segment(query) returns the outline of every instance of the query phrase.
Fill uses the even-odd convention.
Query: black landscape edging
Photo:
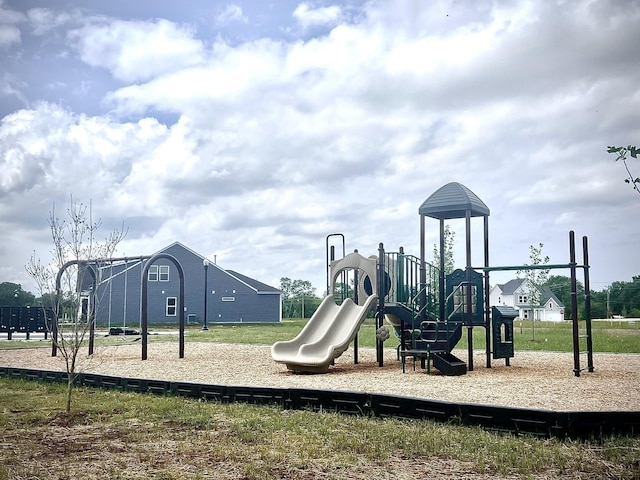
[[[556,411],[476,404],[454,403],[411,397],[337,390],[314,390],[298,388],[259,387],[206,384],[190,382],[144,379],[88,373],[79,373],[75,383],[83,386],[164,395],[168,394],[211,401],[277,405],[290,409],[306,409],[314,411],[327,411],[368,416],[413,419],[423,419],[467,425],[473,425],[520,434],[532,434],[546,437],[575,438],[599,437],[615,434],[640,435],[640,411]],[[6,377],[49,382],[67,382],[67,372],[10,367],[0,367],[0,377]]]

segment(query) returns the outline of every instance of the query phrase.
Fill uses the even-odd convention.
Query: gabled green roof
[[[490,216],[490,209],[470,190],[462,184],[455,182],[451,182],[441,187],[423,202],[419,209],[419,214],[437,219],[466,218],[466,211],[470,211],[470,217],[485,216]]]

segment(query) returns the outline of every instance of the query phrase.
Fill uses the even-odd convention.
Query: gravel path
[[[92,359],[82,356],[81,371],[140,378],[190,381],[205,383],[244,386],[292,387],[331,390],[347,390],[392,394],[446,401],[546,409],[560,411],[618,410],[640,411],[640,355],[624,354],[594,354],[595,373],[583,372],[579,378],[573,375],[573,357],[572,353],[518,352],[508,368],[503,360],[495,360],[491,369],[485,368],[485,353],[478,350],[474,356],[475,370],[459,377],[446,377],[433,370],[429,376],[417,364],[414,372],[410,361],[407,365],[407,373],[403,374],[400,363],[395,360],[395,350],[385,349],[385,367],[379,368],[375,360],[375,349],[363,348],[359,350],[360,364],[353,365],[352,349],[348,350],[326,374],[315,375],[290,373],[284,365],[273,363],[268,346],[209,343],[185,343],[185,359],[178,359],[178,342],[155,342],[148,345],[148,360],[142,362],[140,342],[98,348]],[[51,357],[49,348],[0,349],[0,366],[65,370],[62,356]],[[453,351],[459,358],[467,360],[467,351]]]

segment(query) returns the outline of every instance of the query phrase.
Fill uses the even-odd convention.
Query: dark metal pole
[[[142,347],[141,360],[147,360],[148,356],[148,349],[147,345],[148,341],[148,313],[147,308],[148,284],[148,270],[151,264],[151,260],[149,260],[143,269],[142,274],[141,303],[141,339]]]
[[[53,357],[57,356],[58,344],[58,322],[60,309],[61,293],[61,278],[65,270],[72,265],[78,265],[78,268],[84,266],[88,269],[92,276],[93,284],[93,291],[95,297],[97,286],[97,278],[95,273],[86,260],[72,260],[65,263],[59,270],[56,276],[55,283],[55,317],[52,326],[52,351],[51,356]],[[93,355],[93,347],[95,330],[92,322],[89,326],[90,330],[89,355]],[[91,319],[88,311],[88,321],[93,322],[95,318]],[[91,306],[89,302],[88,310]]]
[[[386,278],[385,279],[384,256],[384,250],[383,243],[379,243],[378,273],[377,289],[378,291],[378,307],[376,329],[380,328],[383,324],[384,314],[384,302]],[[383,351],[383,342],[376,338],[376,348],[377,360],[380,368],[384,366]]]
[[[326,275],[327,289],[326,293],[327,297],[330,293],[329,291],[330,287],[330,280],[329,276],[330,272],[330,265],[333,260],[335,260],[335,246],[332,245],[329,249],[329,239],[332,237],[340,237],[342,241],[342,256],[344,257],[346,252],[345,249],[345,238],[343,234],[339,233],[328,234],[325,241],[326,245]],[[331,255],[329,254],[331,250]]]
[[[426,271],[425,244],[426,240],[425,235],[425,216],[420,214],[420,267],[418,312],[425,310],[426,304]],[[404,335],[405,326],[401,324],[402,331]],[[412,317],[412,323],[411,328],[413,329],[414,320]]]
[[[574,369],[574,376],[580,376],[580,357],[579,334],[578,316],[577,307],[577,287],[576,272],[575,249],[575,236],[574,231],[569,231],[569,238],[570,258],[571,292],[572,323],[573,343]]]
[[[207,311],[208,289],[208,271],[209,263],[208,259],[204,259],[203,263],[204,267],[204,305],[203,322],[202,331],[208,331],[207,320]]]
[[[444,220],[440,218],[440,244],[439,279],[439,309],[440,321],[444,321],[448,323],[448,319],[446,317],[446,304],[445,300],[446,296],[445,287],[445,264],[444,259],[445,251],[445,227]]]
[[[142,360],[147,360],[148,324],[148,311],[147,307],[148,287],[148,272],[150,267],[157,259],[164,258],[169,260],[175,265],[178,272],[180,284],[179,297],[179,304],[175,307],[180,309],[179,320],[179,358],[184,358],[184,343],[185,337],[184,332],[185,326],[184,295],[185,291],[184,284],[184,272],[182,267],[178,260],[173,256],[167,253],[159,253],[150,257],[143,269],[142,274],[142,294],[141,317],[142,339]]]
[[[586,236],[583,236],[583,262],[584,274],[585,302],[585,314],[587,343],[587,354],[588,372],[594,372],[593,355],[592,330],[591,313],[591,304],[590,281],[589,267],[588,250],[588,240]]]
[[[61,298],[60,285],[60,280],[59,276],[62,275],[59,273],[56,279],[56,288],[54,302],[54,316],[51,323],[51,331],[52,347],[51,356],[56,358],[58,349],[58,324],[59,314],[61,310],[60,305]]]
[[[180,359],[184,358],[185,342],[185,307],[184,298],[185,294],[184,275],[182,268],[177,260],[178,259],[173,258],[173,261],[178,271],[180,279],[179,308],[180,306],[179,329],[179,357]]]
[[[97,290],[97,278],[96,274],[93,269],[90,265],[86,265],[86,268],[91,272],[93,283],[93,288],[90,297],[88,301],[88,321],[90,322],[89,329],[89,337],[88,354],[92,356],[94,352],[95,338],[96,307],[97,306],[96,297],[98,293]]]
[[[359,290],[358,286],[359,282],[359,273],[358,269],[354,269],[354,281],[353,302],[357,305],[359,301]],[[353,343],[354,357],[354,364],[359,364],[358,352],[359,336],[359,332],[356,332]],[[354,249],[354,253],[358,253],[358,249]]]
[[[467,326],[468,348],[468,371],[473,371],[474,367],[473,362],[473,319],[472,296],[471,274],[472,270],[471,263],[471,211],[467,210],[465,215],[466,231],[466,283],[467,281],[465,299]]]
[[[486,361],[486,368],[491,368],[491,355],[492,351],[491,346],[491,342],[492,338],[491,333],[490,302],[490,276],[489,271],[484,271],[484,303],[485,313],[484,311],[485,325]],[[488,216],[484,216],[484,266],[489,267],[489,239]]]

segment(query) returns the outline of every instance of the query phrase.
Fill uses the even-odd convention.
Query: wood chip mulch
[[[432,369],[430,376],[417,363],[414,370],[412,361],[408,361],[404,375],[394,349],[385,349],[385,365],[379,368],[375,356],[375,349],[359,348],[359,364],[353,365],[353,353],[351,348],[341,356],[326,374],[295,374],[271,359],[270,346],[209,343],[185,343],[185,358],[178,359],[178,342],[149,343],[148,360],[141,361],[141,343],[124,342],[118,346],[99,347],[91,359],[83,352],[80,371],[120,376],[229,385],[304,388],[328,390],[343,390],[391,394],[445,401],[544,409],[559,411],[640,411],[640,355],[594,353],[595,372],[583,371],[578,378],[573,373],[573,353],[520,351],[511,360],[511,366],[505,366],[504,360],[493,360],[492,368],[486,368],[485,351],[474,351],[474,370],[462,376],[447,377]],[[0,349],[0,366],[60,370],[65,371],[63,357],[51,357],[49,348]],[[458,349],[453,354],[466,361],[468,352]],[[580,361],[586,367],[586,356]]]

